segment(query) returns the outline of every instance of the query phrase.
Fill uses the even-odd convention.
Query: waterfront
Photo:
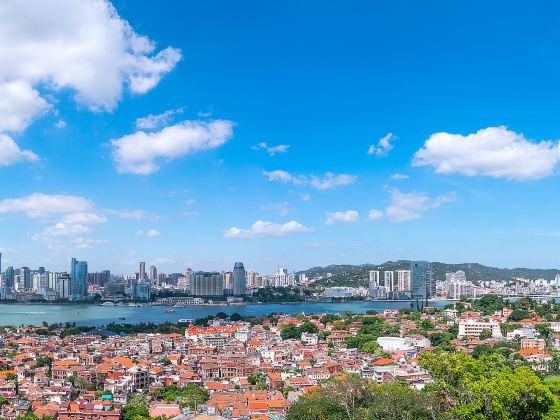
[[[169,321],[176,322],[180,319],[196,319],[222,312],[229,314],[236,312],[244,316],[263,316],[273,313],[284,313],[288,314],[305,313],[340,313],[344,312],[363,313],[369,310],[382,311],[386,309],[393,309],[410,308],[411,301],[363,301],[343,303],[297,303],[275,304],[248,304],[189,306],[181,308],[173,308],[176,312],[169,313],[164,311],[169,307],[153,306],[132,307],[124,306],[107,307],[89,304],[63,305],[51,304],[0,304],[0,325],[38,325],[42,323],[74,322],[78,325],[101,326],[112,322],[121,323],[134,323],[146,322],[161,323]],[[431,306],[442,307],[451,302],[446,300],[430,301]]]

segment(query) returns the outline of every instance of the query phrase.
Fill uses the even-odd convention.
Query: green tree
[[[344,408],[327,390],[319,390],[305,394],[299,398],[297,402],[290,407],[287,413],[286,420],[348,420],[349,418]]]
[[[230,320],[234,322],[237,322],[242,320],[242,316],[238,313],[234,313],[230,315]]]
[[[145,397],[141,394],[131,394],[128,404],[123,407],[123,416],[124,420],[142,420],[149,419],[149,407],[148,402]]]
[[[492,334],[490,330],[486,329],[484,329],[481,333],[479,338],[483,340],[492,338]]]
[[[296,325],[292,324],[283,324],[282,326],[281,333],[281,337],[283,340],[294,339],[299,339],[301,335],[299,328]]]

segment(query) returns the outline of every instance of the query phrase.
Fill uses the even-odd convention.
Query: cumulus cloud
[[[382,211],[375,209],[371,209],[368,214],[368,220],[373,221],[380,220],[383,216],[383,211]]]
[[[32,240],[43,242],[50,249],[59,251],[65,248],[65,243],[77,248],[83,248],[92,244],[102,243],[88,236],[94,231],[90,226],[107,222],[106,216],[102,212],[98,211],[93,203],[84,197],[68,195],[52,195],[36,193],[23,197],[0,200],[0,214],[15,213],[23,214],[31,219],[35,219],[41,223],[55,223],[45,227],[32,236]],[[71,242],[63,242],[71,238]]]
[[[146,234],[146,237],[150,238],[159,237],[160,235],[159,231],[158,231],[155,229],[149,229]]]
[[[264,171],[263,174],[269,181],[275,182],[290,183],[294,185],[308,185],[318,190],[324,190],[333,189],[337,187],[352,184],[357,178],[356,176],[345,174],[335,174],[331,172],[327,172],[321,177],[313,175],[309,176],[303,175],[295,175],[283,170],[275,170],[273,171]]]
[[[0,134],[0,166],[7,166],[23,160],[35,161],[38,160],[38,156],[30,150],[23,150],[16,144],[12,138],[4,134]]]
[[[325,224],[331,225],[338,222],[345,223],[354,223],[358,222],[359,218],[359,213],[355,210],[350,210],[346,211],[327,212],[325,222]]]
[[[409,193],[403,193],[395,188],[388,188],[390,198],[390,202],[385,212],[389,219],[396,222],[401,222],[420,219],[425,212],[431,209],[438,208],[444,204],[456,201],[456,194],[453,192],[444,194],[434,198],[429,197],[427,194],[415,192]]]
[[[270,156],[274,156],[277,154],[281,153],[285,153],[289,150],[290,145],[281,144],[276,146],[271,146],[269,145],[265,142],[261,142],[256,145],[251,147],[255,150],[263,150],[267,152]]]
[[[148,130],[157,129],[166,126],[172,119],[175,115],[183,113],[183,108],[180,108],[172,110],[168,110],[160,114],[151,114],[145,117],[138,118],[135,124],[137,129],[144,130]]]
[[[281,237],[293,233],[306,232],[312,230],[295,221],[291,221],[283,224],[273,223],[275,222],[257,220],[250,228],[245,229],[234,227],[227,229],[224,233],[225,238],[248,238],[268,236],[277,237]]]
[[[90,212],[80,212],[76,213],[66,214],[62,219],[63,224],[75,225],[78,224],[84,225],[91,224],[98,224],[105,223],[107,220],[105,216],[101,214]]]
[[[87,226],[82,225],[78,224],[69,224],[60,222],[52,226],[49,226],[45,228],[39,233],[33,236],[33,240],[40,240],[47,237],[74,236],[82,235],[87,234],[91,232],[91,228]]]
[[[85,212],[91,211],[94,207],[90,201],[80,196],[64,195],[51,195],[35,193],[24,197],[5,199],[0,201],[0,213],[23,213],[32,218],[43,218],[55,215],[62,215]]]
[[[400,173],[395,173],[390,176],[390,180],[397,181],[405,180],[409,178],[409,176],[408,175],[398,174]]]
[[[375,144],[371,144],[368,150],[368,155],[382,156],[386,156],[393,148],[392,142],[398,138],[391,133],[389,133],[383,137]]]
[[[23,80],[16,80],[3,83],[0,77],[0,132],[4,132],[8,131],[17,132],[23,131],[35,117],[39,115],[48,109],[48,104],[46,100],[39,96],[39,92],[32,87],[31,84]],[[1,36],[0,37],[0,46],[2,45]],[[0,48],[0,57],[2,56],[1,47]]]
[[[181,57],[180,50],[168,47],[156,53],[156,44],[148,38],[137,34],[126,20],[122,19],[108,0],[54,0],[47,2],[40,0],[5,0],[0,3],[0,15],[3,23],[0,27],[0,84],[12,81],[25,82],[33,86],[47,84],[49,88],[57,90],[69,88],[74,91],[76,100],[94,109],[112,109],[121,97],[124,85],[133,93],[145,93],[159,83],[161,77],[173,69]]]
[[[435,168],[436,173],[447,174],[459,174],[469,176],[486,176],[516,180],[540,179],[552,174],[560,158],[560,147],[558,142],[547,141],[535,142],[529,140],[522,134],[509,130],[505,126],[489,127],[467,135],[453,134],[442,132],[431,135],[422,148],[415,153],[413,161],[413,166],[430,166]]]
[[[110,141],[113,148],[113,158],[119,172],[146,175],[158,171],[160,167],[157,161],[175,159],[193,153],[218,147],[222,145],[232,137],[233,131],[233,122],[224,120],[216,120],[212,121],[186,121],[164,128],[160,131],[148,133],[141,131]]]

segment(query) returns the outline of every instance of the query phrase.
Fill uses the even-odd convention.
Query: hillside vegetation
[[[331,265],[324,267],[316,267],[303,271],[311,278],[319,276],[323,276],[323,278],[313,283],[315,286],[328,287],[337,286],[364,287],[368,287],[368,270],[378,270],[383,271],[387,270],[410,269],[411,261],[405,260],[398,261],[390,261],[377,265],[373,264],[353,265]],[[552,280],[560,271],[555,269],[540,269],[518,268],[511,269],[491,267],[476,263],[470,263],[450,264],[438,262],[433,262],[432,264],[436,278],[441,281],[445,280],[445,273],[460,270],[465,271],[467,279],[476,283],[483,281],[494,280],[504,282],[510,281],[517,277],[521,277],[529,279],[535,279],[542,278],[548,280]],[[331,277],[327,278],[327,273],[332,273]]]

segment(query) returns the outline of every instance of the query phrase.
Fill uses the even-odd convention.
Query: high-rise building
[[[137,281],[133,281],[131,287],[131,295],[132,299],[137,300],[150,300],[151,296],[151,282],[143,280],[139,280]]]
[[[5,270],[4,285],[6,290],[10,290],[14,288],[15,284],[14,279],[15,281],[15,275],[14,270],[12,266],[10,266]]]
[[[152,283],[152,284],[157,281],[157,269],[156,267],[152,265],[149,269],[149,279]]]
[[[373,298],[374,296],[375,298],[375,290],[379,287],[380,273],[379,271],[375,270],[370,270],[369,273],[369,296]]]
[[[59,273],[60,274],[56,279],[56,285],[55,289],[60,299],[70,299],[71,277],[68,273]]]
[[[279,267],[277,272],[274,277],[274,287],[290,287],[296,285],[296,279],[294,273],[289,273],[287,268]]]
[[[237,262],[234,264],[233,277],[233,296],[243,296],[246,294],[247,278],[243,263],[241,262]]]
[[[139,265],[139,280],[143,280],[146,278],[145,263],[146,262],[140,262]]]
[[[70,290],[70,294],[69,298],[72,300],[82,300],[87,298],[87,289],[88,267],[86,261],[77,261],[76,258],[72,258],[71,261],[70,278],[71,276]]]
[[[191,286],[192,296],[212,297],[223,296],[224,290],[224,282],[223,275],[219,273],[215,272],[198,272],[193,275],[193,281]]]
[[[398,270],[396,271],[397,275],[397,291],[402,292],[410,292],[411,290],[411,271],[409,270]]]
[[[22,267],[20,271],[20,274],[22,278],[23,282],[23,288],[27,290],[31,290],[32,286],[31,272],[29,268],[27,267]]]
[[[388,293],[391,292],[395,291],[394,271],[385,271],[384,274],[384,285]]]
[[[426,261],[411,262],[412,295],[412,299],[417,301],[419,307],[421,302],[427,305],[427,299],[434,295],[435,295],[435,281],[430,263]],[[420,307],[416,308],[420,310]]]

